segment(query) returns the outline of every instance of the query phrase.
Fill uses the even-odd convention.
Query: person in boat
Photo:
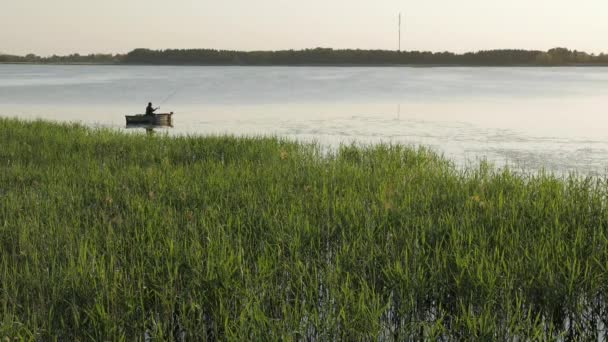
[[[147,108],[146,106],[146,110],[145,115],[154,115],[154,112],[158,109],[160,108],[156,107],[158,108],[153,108],[151,102],[149,102]]]

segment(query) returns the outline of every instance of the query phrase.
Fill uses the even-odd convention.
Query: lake
[[[125,129],[124,115],[142,113],[149,101],[161,106],[160,112],[174,111],[175,127],[166,131],[170,134],[196,134],[277,135],[305,141],[316,141],[329,148],[352,142],[367,144],[381,142],[428,146],[462,166],[474,166],[483,158],[500,167],[507,165],[515,169],[533,171],[542,169],[563,174],[573,172],[585,175],[607,175],[608,158],[608,68],[584,67],[540,68],[478,68],[462,67],[430,68],[406,67],[237,67],[145,66],[74,66],[0,65],[0,117],[41,118],[64,122],[75,121],[89,125]]]

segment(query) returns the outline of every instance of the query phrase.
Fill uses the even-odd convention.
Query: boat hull
[[[150,125],[155,126],[168,126],[173,127],[173,122],[172,118],[173,112],[169,113],[163,113],[151,115],[145,115],[141,114],[137,115],[125,115],[127,127],[128,126]]]

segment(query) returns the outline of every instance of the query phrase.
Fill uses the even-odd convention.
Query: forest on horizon
[[[63,56],[40,56],[33,54],[21,56],[0,53],[0,63],[63,64],[115,64],[148,65],[244,65],[259,66],[282,65],[443,65],[484,66],[557,66],[580,65],[608,65],[608,55],[603,53],[597,55],[565,48],[554,48],[547,51],[506,49],[500,50],[485,50],[460,54],[449,52],[374,50],[318,48],[299,50],[259,51],[242,51],[203,49],[174,49],[156,50],[137,48],[126,54],[90,54],[86,55],[74,54]]]

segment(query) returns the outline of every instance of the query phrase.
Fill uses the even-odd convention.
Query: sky
[[[326,0],[46,0],[0,0],[0,53],[20,54],[34,53],[41,55],[80,53],[125,53],[135,48],[165,49],[170,48],[206,48],[240,50],[263,50],[296,49],[320,47],[375,49],[397,49],[398,43],[397,17],[399,12],[403,14],[402,49],[409,50],[465,52],[490,49],[513,48],[546,50],[558,46],[595,53],[608,52],[608,0]]]

